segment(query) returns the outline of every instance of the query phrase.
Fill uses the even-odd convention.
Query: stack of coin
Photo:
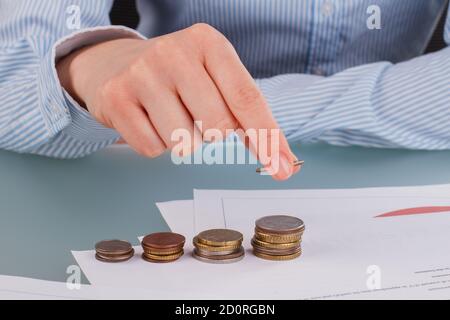
[[[95,258],[100,261],[105,262],[120,262],[128,260],[134,255],[134,250],[130,243],[126,241],[120,240],[104,240],[96,243],[95,248],[96,251]]]
[[[255,256],[269,260],[278,260],[276,261],[296,259],[302,254],[301,245],[301,240],[305,227],[303,221],[295,217],[283,215],[275,215],[273,216],[268,216],[258,219],[255,224],[255,234],[251,242]]]
[[[245,252],[242,246],[243,236],[240,232],[228,229],[212,229],[199,233],[193,240],[193,244],[195,248],[193,252],[193,257],[203,262],[224,264],[225,263],[231,263],[239,261],[244,258]]]
[[[184,253],[185,237],[179,234],[170,232],[159,232],[150,234],[144,237],[141,243],[143,250],[142,258],[148,262],[165,263],[174,261],[180,258]]]

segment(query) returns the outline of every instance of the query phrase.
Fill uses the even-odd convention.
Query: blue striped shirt
[[[432,54],[422,55],[442,13],[447,15],[444,38],[450,45],[450,19],[445,11],[446,0],[174,0],[137,0],[141,23],[137,32],[124,27],[110,26],[109,15],[113,0],[0,0],[0,148],[17,151],[64,158],[84,156],[115,142],[120,137],[116,131],[103,127],[72,99],[60,85],[55,68],[57,59],[84,45],[115,38],[134,36],[151,37],[181,29],[198,22],[209,23],[225,34],[235,47],[245,65],[254,77],[272,109],[273,114],[290,141],[324,141],[338,145],[355,145],[396,148],[435,149],[450,149],[450,47]],[[370,27],[379,8],[380,29]],[[73,18],[79,8],[80,26]]]

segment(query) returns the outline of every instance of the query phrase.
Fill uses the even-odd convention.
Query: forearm
[[[272,109],[273,113],[290,141],[315,141],[319,140],[338,145],[357,145],[377,147],[424,149],[450,149],[450,47],[439,52],[394,65],[387,62],[382,62],[353,68],[326,78],[311,77],[312,81],[306,88],[297,82],[295,75],[281,76],[270,79],[257,80]]]
[[[33,1],[33,6],[27,1],[1,2],[2,10],[10,11],[11,20],[3,20],[0,24],[0,98],[2,102],[0,109],[0,148],[20,152],[31,153],[55,157],[70,158],[83,156],[114,142],[120,137],[116,132],[101,125],[91,117],[89,113],[77,104],[61,85],[56,69],[56,65],[60,58],[81,47],[94,43],[124,37],[140,37],[135,32],[125,28],[98,25],[109,25],[108,13],[112,1],[106,1],[99,5],[89,1],[59,1],[57,5],[48,1]],[[67,6],[79,3],[84,8],[84,14],[79,31],[68,30],[65,23]],[[26,26],[22,28],[15,27],[19,25]],[[42,20],[46,23],[37,23]]]

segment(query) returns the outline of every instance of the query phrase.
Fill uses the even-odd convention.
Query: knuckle
[[[123,91],[124,90],[120,80],[117,78],[110,78],[105,82],[101,85],[99,87],[96,92],[96,100],[98,104],[103,105],[107,105],[111,107],[121,104],[117,102],[119,102],[124,94]]]
[[[104,82],[100,87],[98,91],[99,96],[103,99],[101,100],[108,100],[115,95],[116,90],[117,86],[117,82],[115,79],[111,78]]]
[[[235,109],[245,111],[256,111],[260,106],[264,99],[261,92],[257,89],[253,87],[246,86],[239,89],[236,93],[236,103],[234,107]]]
[[[140,65],[144,65],[144,69],[156,70],[160,70],[161,67],[165,70],[176,68],[190,62],[188,55],[190,55],[184,49],[180,43],[169,37],[163,37],[160,39],[156,40],[147,53],[146,53],[142,62]]]
[[[192,26],[188,28],[191,32],[192,34],[197,35],[202,37],[213,34],[218,33],[217,29],[216,29],[212,26],[206,23],[196,23],[192,25]]]
[[[239,126],[237,121],[231,117],[224,117],[224,118],[211,123],[206,125],[202,137],[203,141],[208,142],[218,141],[222,141],[226,139],[230,134],[236,130]]]
[[[228,42],[225,36],[215,28],[209,24],[203,23],[197,23],[188,28],[192,37],[196,40],[202,42],[206,41],[209,44],[222,44]]]
[[[230,132],[228,131],[234,130],[238,128],[238,122],[234,119],[230,117],[226,117],[216,122],[211,128],[219,130],[222,134],[225,139],[226,137],[226,135]]]
[[[150,53],[148,58],[151,59],[156,57],[157,58],[166,59],[167,55],[168,55],[176,50],[178,46],[176,42],[169,36],[163,36],[154,40],[152,45],[149,50]]]
[[[144,54],[131,63],[130,64],[128,68],[128,73],[132,79],[137,80],[135,79],[140,79],[140,77],[148,71],[148,69],[151,65],[149,60],[145,54]]]

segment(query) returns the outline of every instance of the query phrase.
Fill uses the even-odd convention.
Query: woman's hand
[[[279,150],[271,154],[261,154],[267,151],[255,147],[265,138],[269,144],[274,142],[274,137],[270,135],[270,129],[279,129],[265,100],[248,71],[244,67],[230,42],[218,31],[206,24],[197,24],[186,29],[170,34],[148,40],[134,39],[121,39],[109,41],[83,48],[62,59],[57,66],[60,80],[65,89],[99,121],[106,126],[117,130],[128,144],[141,155],[155,157],[174,147],[177,141],[171,141],[173,131],[182,128],[189,131],[192,138],[190,152],[194,151],[195,146],[201,145],[202,135],[193,121],[202,121],[202,132],[211,129],[218,129],[226,137],[226,131],[232,129],[254,130],[267,129],[267,134],[257,137],[250,137],[250,144],[264,166],[272,169],[274,178],[281,180],[286,179],[298,170],[291,165],[295,159],[282,132],[276,138],[279,142]]]

